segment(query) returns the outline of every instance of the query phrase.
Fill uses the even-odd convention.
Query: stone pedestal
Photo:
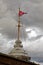
[[[28,56],[24,49],[23,48],[22,42],[19,40],[18,39],[15,43],[13,50],[10,52],[10,55],[16,58],[21,59],[26,61],[30,60],[30,56],[29,58]]]

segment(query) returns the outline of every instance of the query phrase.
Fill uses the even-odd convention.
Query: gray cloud
[[[30,41],[34,41],[40,39],[42,36],[43,38],[43,35],[38,35],[35,37],[30,38],[32,39],[27,39]]]
[[[24,42],[23,44],[27,52],[28,49],[28,55],[30,51],[31,58],[32,57],[41,57],[42,59],[43,55],[43,49],[42,51],[43,47],[43,41],[41,39],[42,35],[43,36],[43,0],[18,0],[20,1],[16,0],[0,0],[0,35],[1,33],[0,37],[1,35],[0,40],[0,44],[1,46],[4,45],[3,49],[2,47],[0,47],[0,51],[6,53],[10,52],[11,50],[10,51],[11,47],[11,44],[12,46],[12,48],[14,44],[12,44],[14,41],[14,40],[17,36],[16,37],[17,32],[16,34],[17,30],[17,26],[16,28],[18,18],[17,17],[18,9],[20,4],[20,6],[22,11],[29,13],[27,14],[22,16],[21,19],[21,24],[25,24],[23,25],[27,28],[28,27],[35,27],[39,29],[40,29],[41,32],[39,33],[42,33],[42,34],[41,34],[36,37],[31,38],[31,40],[35,40],[32,42],[28,40],[27,39],[26,45]],[[21,31],[22,35],[21,33],[22,38],[26,38],[25,39],[27,38],[27,34],[24,28],[22,26]],[[8,43],[8,48],[7,46]],[[12,40],[13,38],[13,42]],[[6,51],[5,49],[6,47]]]
[[[0,31],[3,35],[6,35],[9,39],[11,38],[12,39],[18,37],[14,35],[17,35],[16,31],[17,32],[17,21],[12,17],[12,14],[11,11],[7,8],[7,5],[6,5],[5,9],[4,9],[5,11],[0,11],[1,14],[2,12],[5,13],[2,15],[4,17],[0,19],[0,26],[1,28],[4,28]],[[21,34],[22,38],[26,38],[26,33],[25,33],[25,29],[24,28],[21,28],[22,32],[23,32],[24,37]],[[3,3],[3,1],[1,1],[1,4],[2,6],[6,4]],[[7,9],[7,11],[5,9]],[[1,10],[3,10],[1,9]],[[6,11],[6,12],[5,11]],[[22,29],[23,29],[23,30]]]
[[[15,0],[12,1],[12,0],[10,0],[8,1],[8,0],[4,0],[5,3],[7,4],[8,8],[11,11],[13,18],[15,18],[16,19],[15,15],[17,15],[18,12],[18,7],[19,7],[19,1],[21,4],[20,4],[21,10],[26,11],[28,14],[24,16],[21,19],[24,24],[30,26],[32,25],[33,26],[41,27],[41,28],[43,27],[43,1],[42,0],[32,0],[32,1],[30,0],[29,1],[27,0],[27,1],[26,0],[23,0],[23,1],[19,0],[18,1],[17,0],[15,1]],[[13,14],[13,13],[15,13]],[[14,15],[14,14],[16,14]],[[17,5],[16,4],[17,4]],[[16,5],[16,6],[15,5]]]

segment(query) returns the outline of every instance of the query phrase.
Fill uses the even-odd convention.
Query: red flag
[[[18,15],[21,16],[28,13],[21,11],[20,11],[19,11]]]

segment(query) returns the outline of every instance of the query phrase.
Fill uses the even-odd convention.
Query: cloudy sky
[[[18,15],[17,17],[18,13],[18,8],[20,7],[22,11],[29,13],[27,14],[26,14],[21,17],[21,25],[22,23],[23,27],[21,27],[21,37],[20,35],[21,40],[24,40],[22,41],[25,51],[26,49],[26,53],[27,51],[29,55],[35,60],[39,62],[43,62],[43,0],[0,0],[0,52],[7,53],[8,54],[10,52],[14,45],[14,43],[17,38],[17,29]]]

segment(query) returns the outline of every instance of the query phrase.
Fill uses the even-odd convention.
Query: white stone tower
[[[23,48],[22,41],[20,39],[20,26],[21,28],[20,20],[20,16],[18,16],[19,18],[17,28],[18,26],[18,37],[16,41],[15,42],[14,48],[13,49],[10,53],[10,55],[16,58],[21,59],[26,61],[30,60],[31,56],[30,58]],[[20,7],[19,10],[20,12]]]

